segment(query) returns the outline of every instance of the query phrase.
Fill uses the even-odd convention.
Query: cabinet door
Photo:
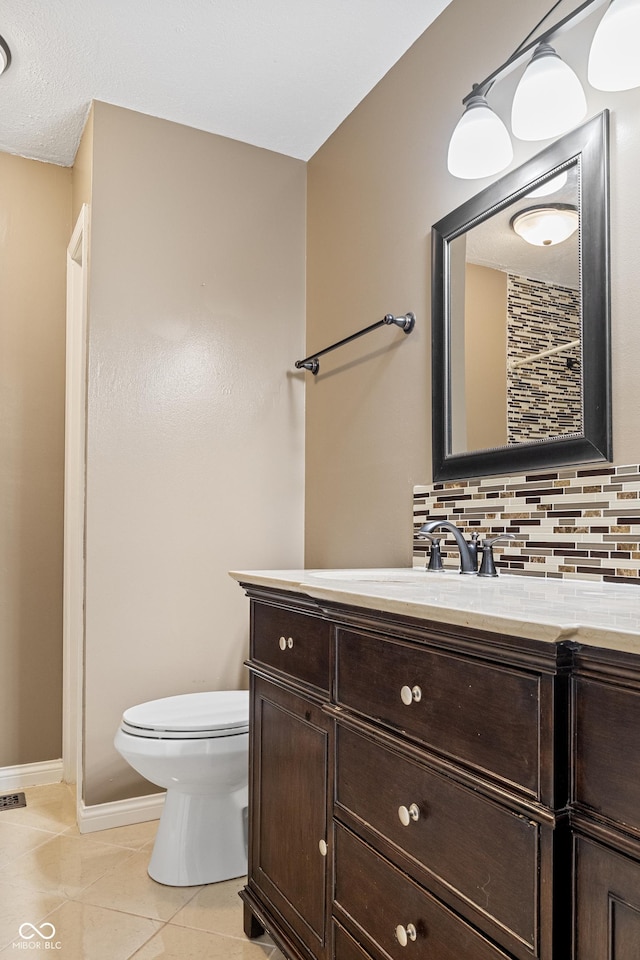
[[[590,840],[577,838],[575,842],[576,882],[575,893],[576,897],[575,914],[576,922],[574,960],[637,960],[640,956],[640,863],[612,851]]]
[[[250,816],[251,828],[249,887],[257,887],[257,894],[267,911],[274,909],[286,922],[290,930],[315,957],[322,958],[326,955],[328,909],[327,846],[330,840],[328,826],[328,796],[329,754],[331,722],[319,705],[261,678],[252,680],[253,698],[252,753],[253,762]]]

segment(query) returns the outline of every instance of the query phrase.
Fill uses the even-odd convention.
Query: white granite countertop
[[[533,578],[505,575],[494,578],[481,578],[453,573],[428,573],[423,569],[399,568],[395,569],[322,570],[271,570],[233,571],[229,574],[239,582],[299,592],[323,601],[331,601],[445,623],[497,631],[553,643],[570,640],[586,644],[640,654],[640,586],[587,581]]]

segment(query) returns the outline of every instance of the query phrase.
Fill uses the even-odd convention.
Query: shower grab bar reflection
[[[404,315],[398,317],[388,314],[382,319],[343,339],[319,351],[315,352],[303,359],[295,362],[295,369],[305,369],[316,375],[319,370],[319,357],[352,341],[384,325],[397,325],[404,333],[409,334],[415,326],[415,316],[412,312],[408,312]]]
[[[537,360],[545,358],[580,346],[580,338],[576,340],[562,344],[553,348],[548,349],[535,354],[524,357],[516,361],[510,362],[507,369],[512,370]]]

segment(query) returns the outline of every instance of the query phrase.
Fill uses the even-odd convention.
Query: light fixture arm
[[[486,95],[498,77],[509,74],[542,43],[549,43],[551,39],[557,36],[571,26],[574,26],[608,0],[584,0],[576,9],[525,45],[520,45],[508,59],[481,82],[473,85],[472,90],[463,98],[462,102],[465,107],[470,98],[479,94]]]

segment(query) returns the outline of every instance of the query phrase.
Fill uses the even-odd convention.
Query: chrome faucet
[[[440,529],[449,531],[453,536],[456,542],[460,556],[460,574],[477,574],[477,547],[474,541],[471,545],[465,540],[461,530],[448,520],[435,520],[424,524],[417,533],[418,539],[421,535],[426,537],[431,535],[435,530]]]

